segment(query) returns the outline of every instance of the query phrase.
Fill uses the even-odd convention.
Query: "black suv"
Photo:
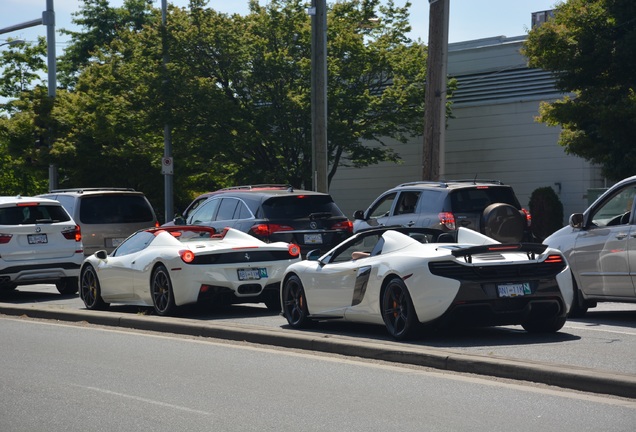
[[[397,226],[435,228],[448,232],[464,227],[475,230],[503,243],[513,243],[523,241],[532,241],[530,213],[522,208],[511,187],[495,180],[454,180],[438,182],[425,181],[405,183],[397,186],[381,194],[366,211],[359,210],[354,213],[354,232],[378,226]]]
[[[303,254],[316,248],[326,252],[351,235],[353,225],[337,206],[329,194],[303,190],[295,190],[289,185],[253,185],[232,187],[204,194],[196,198],[179,217],[167,225],[203,225],[212,227],[219,231],[226,227],[231,227],[250,234],[266,242],[282,241],[299,245]]]

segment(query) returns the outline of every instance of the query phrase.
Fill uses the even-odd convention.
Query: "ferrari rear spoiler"
[[[451,252],[454,257],[465,257],[470,263],[472,255],[493,253],[516,252],[527,252],[529,259],[534,259],[536,254],[541,254],[546,250],[548,246],[544,244],[532,243],[517,243],[515,244],[493,244],[473,246],[464,248],[453,249]]]

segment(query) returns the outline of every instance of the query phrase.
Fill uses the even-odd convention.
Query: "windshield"
[[[343,214],[333,201],[329,195],[293,195],[295,196],[276,197],[270,198],[263,203],[263,208],[264,216],[269,219],[283,219],[322,218],[336,216],[343,216]]]

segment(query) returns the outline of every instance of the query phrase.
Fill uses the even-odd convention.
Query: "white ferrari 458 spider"
[[[209,227],[195,226],[171,226],[137,231],[123,242],[109,255],[104,251],[99,251],[84,260],[80,275],[80,296],[88,309],[104,309],[111,303],[153,306],[158,315],[172,315],[179,306],[204,301],[230,303],[248,303],[263,302],[271,309],[280,310],[279,288],[285,269],[292,263],[300,260],[300,250],[297,245],[280,242],[267,244],[245,233],[229,228],[220,233]]]
[[[420,327],[451,325],[477,326],[520,325],[528,332],[556,332],[564,325],[573,297],[572,282],[568,265],[561,252],[540,244],[502,244],[477,232],[463,228],[452,234],[425,228],[379,228],[358,233],[322,256],[317,252],[308,254],[308,259],[289,266],[281,284],[282,313],[292,328],[302,328],[317,320],[343,320],[385,325],[389,333],[396,339],[405,339],[414,336]]]

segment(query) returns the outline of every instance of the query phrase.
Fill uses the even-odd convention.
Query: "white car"
[[[383,325],[396,340],[413,337],[422,326],[461,324],[470,326],[521,325],[529,332],[557,332],[564,324],[573,295],[571,277],[567,263],[560,251],[538,244],[501,244],[473,230],[459,228],[455,235],[428,228],[393,228],[387,227],[360,232],[321,257],[309,252],[307,260],[292,265],[287,269],[281,288],[282,313],[291,327],[301,328],[319,320],[342,320]]]
[[[245,233],[229,228],[218,234],[213,228],[198,226],[171,226],[140,230],[129,237],[109,255],[104,251],[99,251],[85,259],[81,269],[80,284],[80,297],[88,309],[105,309],[111,303],[152,306],[158,315],[173,315],[179,306],[201,302],[226,303],[248,303],[263,302],[271,309],[280,310],[279,293],[280,282],[287,266],[301,259],[298,245],[280,242],[276,243],[265,243]]]
[[[78,290],[78,278],[82,262],[84,258],[81,231],[79,227],[59,202],[45,198],[14,196],[1,196],[0,201],[0,290],[12,290],[19,286],[43,283],[54,283],[61,294],[75,294]]]
[[[584,213],[575,213],[570,216],[569,225],[557,231],[544,240],[545,244],[561,250],[569,263],[573,276],[575,295],[570,316],[581,316],[591,307],[595,307],[598,301],[636,302],[636,175],[621,181],[602,194]]]

